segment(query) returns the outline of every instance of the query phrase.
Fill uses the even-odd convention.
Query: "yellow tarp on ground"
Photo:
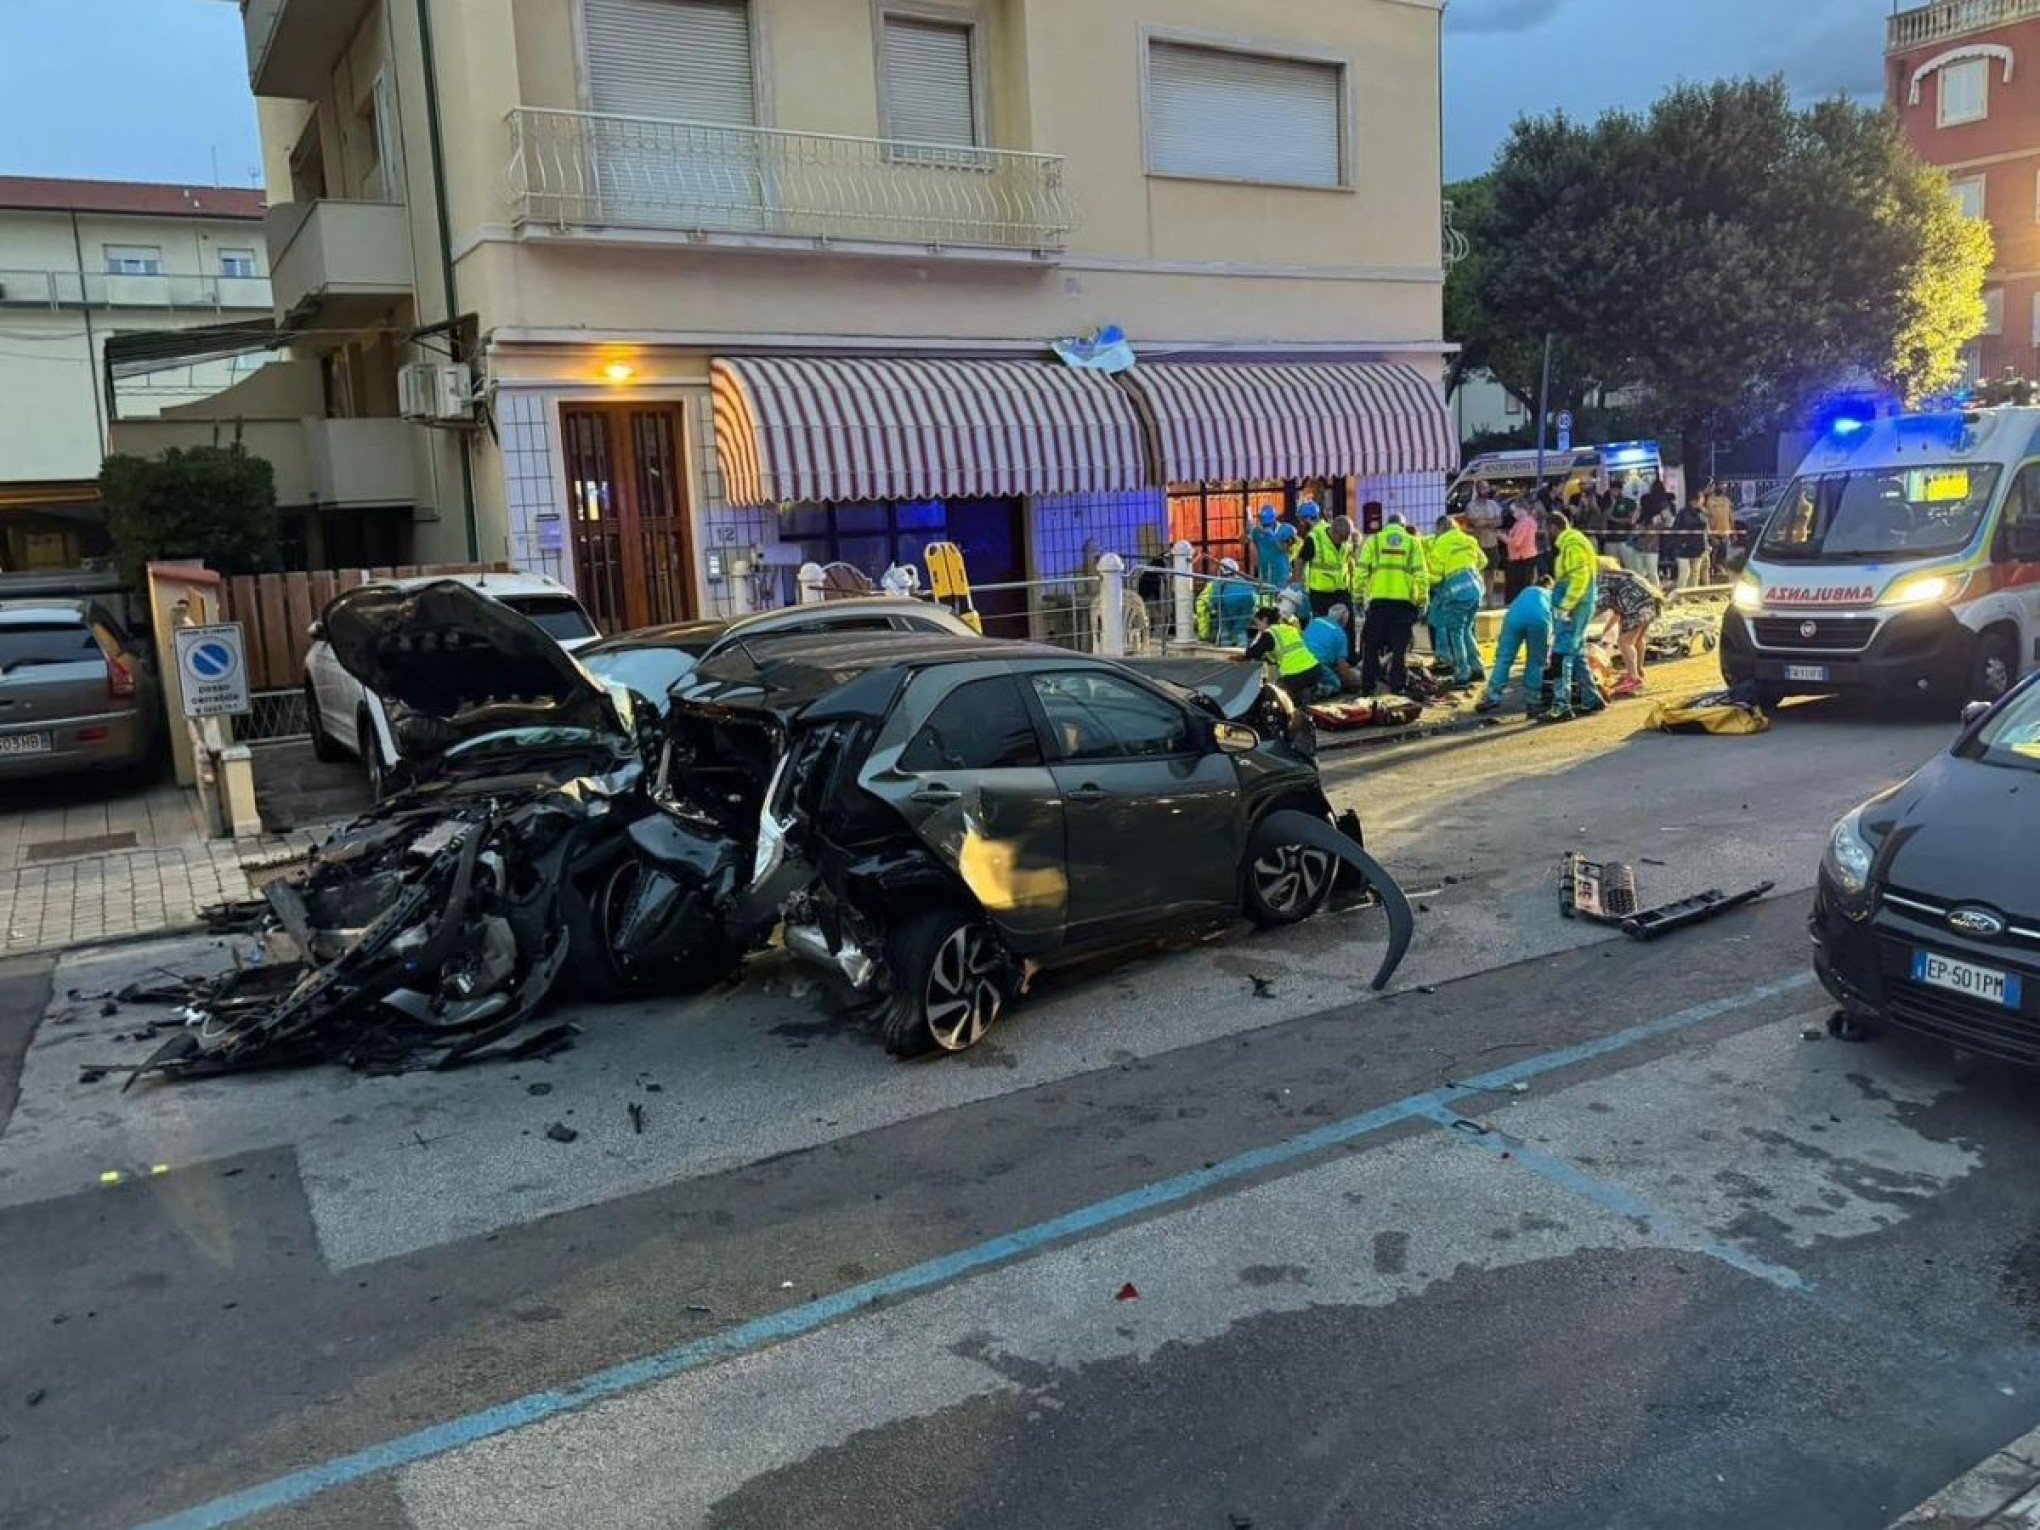
[[[1771,723],[1762,710],[1754,705],[1735,701],[1727,691],[1695,697],[1683,702],[1663,702],[1654,706],[1647,720],[1649,729],[1666,733],[1746,736],[1768,732]]]

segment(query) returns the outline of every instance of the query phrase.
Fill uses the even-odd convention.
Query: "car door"
[[[921,676],[900,703],[912,732],[891,767],[872,777],[870,784],[905,816],[920,838],[961,877],[1013,950],[1025,956],[1047,951],[1060,943],[1067,923],[1070,883],[1066,862],[1065,809],[1020,682],[1008,674],[967,678],[938,668]]]
[[[323,728],[328,737],[359,754],[360,746],[356,734],[357,719],[363,695],[362,687],[338,663],[329,644],[322,639],[312,645],[306,655],[306,674]]]
[[[1209,728],[1185,706],[1127,676],[1099,668],[1036,671],[1029,679],[1049,740],[1051,767],[1064,802],[1070,883],[1071,943],[1106,944],[1151,925],[1171,925],[1229,914],[1237,907],[1244,834],[1237,767],[1211,744]]]

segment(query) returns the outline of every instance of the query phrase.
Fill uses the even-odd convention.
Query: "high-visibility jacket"
[[[1313,593],[1328,594],[1347,589],[1347,551],[1334,540],[1330,527],[1321,522],[1312,529],[1307,540],[1311,553],[1304,577],[1306,590]]]
[[[1575,527],[1570,527],[1559,536],[1554,546],[1555,604],[1561,616],[1570,617],[1593,591],[1598,580],[1599,555],[1592,539]]]
[[[1434,585],[1441,585],[1461,572],[1484,573],[1489,564],[1487,555],[1473,535],[1453,525],[1429,540],[1426,546],[1426,555],[1429,572]]]
[[[1319,667],[1319,661],[1306,644],[1302,632],[1288,622],[1280,622],[1270,629],[1275,647],[1275,664],[1279,677],[1286,678],[1306,674]]]
[[[1391,524],[1367,539],[1356,561],[1355,588],[1369,602],[1387,600],[1422,605],[1429,598],[1430,575],[1422,540],[1406,527]]]

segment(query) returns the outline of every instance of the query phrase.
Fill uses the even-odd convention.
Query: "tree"
[[[1779,427],[1822,391],[1866,377],[1914,398],[1955,381],[1962,348],[1984,324],[1981,288],[1993,254],[1987,227],[1963,216],[1943,175],[1915,159],[1890,116],[1839,99],[1795,110],[1781,79],[1675,88],[1643,116],[1614,112],[1587,126],[1561,115],[1520,121],[1462,221],[1476,252],[1448,309],[1467,327],[1468,353],[1518,391],[1523,359],[1547,330],[1558,333],[1566,388],[1554,396],[1574,404],[1583,385],[1638,388],[1693,457],[1711,441]]]
[[[208,567],[223,573],[253,573],[273,566],[277,544],[274,471],[268,460],[250,455],[238,443],[227,447],[210,446],[168,450],[159,460],[116,454],[103,462],[100,485],[116,568],[130,589],[144,589],[148,562],[183,558],[204,559]]]

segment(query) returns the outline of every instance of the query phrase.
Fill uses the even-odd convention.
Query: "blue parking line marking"
[[[1450,1136],[1499,1160],[1506,1155],[1508,1161],[1570,1193],[1597,1204],[1635,1223],[1645,1233],[1704,1255],[1785,1291],[1802,1292],[1809,1288],[1805,1279],[1792,1269],[1765,1261],[1730,1243],[1711,1236],[1652,1206],[1629,1187],[1594,1176],[1575,1164],[1498,1130],[1467,1131],[1468,1123],[1443,1104],[1423,1111],[1423,1117],[1445,1128]]]
[[[1096,1234],[1235,1181],[1245,1180],[1410,1121],[1454,1121],[1453,1104],[1636,1047],[1810,986],[1814,977],[1804,973],[1694,1006],[1581,1044],[1537,1055],[1444,1088],[1397,1101],[1194,1171],[1142,1186],[1059,1216],[715,1334],[596,1372],[567,1387],[539,1391],[316,1464],[146,1523],[138,1530],[212,1530],[574,1411],[619,1393],[795,1338],[882,1302],[915,1295],[1084,1235]]]

